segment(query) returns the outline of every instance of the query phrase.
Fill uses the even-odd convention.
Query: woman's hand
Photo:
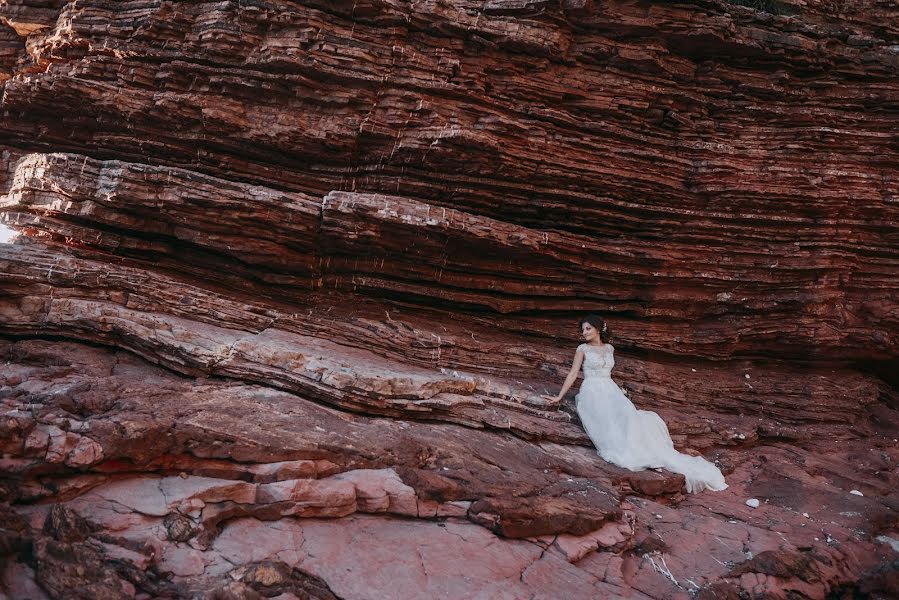
[[[554,396],[547,394],[539,396],[548,402],[548,403],[553,404],[557,404],[561,402],[563,397],[559,396]]]

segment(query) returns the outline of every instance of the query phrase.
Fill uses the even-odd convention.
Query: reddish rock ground
[[[651,472],[633,474],[606,464],[586,446],[524,440],[497,429],[347,414],[287,392],[225,378],[184,378],[121,351],[69,342],[34,340],[2,343],[5,469],[8,474],[3,532],[7,557],[4,580],[9,597],[179,597],[192,595],[368,598],[683,597],[713,593],[810,597],[895,594],[897,480],[894,412],[884,407],[870,414],[852,436],[795,442],[757,441],[716,451],[730,486],[725,492],[683,496],[681,476]],[[743,503],[750,496],[761,500],[756,510]]]
[[[899,99],[899,8],[893,0],[651,1],[532,0],[142,1],[9,0],[0,5],[0,220],[23,234],[16,244],[0,244],[0,593],[7,598],[699,598],[899,598],[899,377]],[[686,497],[678,474],[624,471],[598,459],[576,418],[570,395],[557,410],[539,399],[564,379],[584,312],[599,312],[611,322],[618,361],[613,375],[638,405],[663,416],[678,447],[719,463],[730,488]]]

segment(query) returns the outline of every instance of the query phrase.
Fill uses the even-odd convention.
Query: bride
[[[573,384],[583,364],[584,380],[576,399],[576,410],[587,433],[604,460],[632,471],[662,467],[685,476],[687,491],[693,493],[707,489],[717,491],[728,488],[720,469],[702,457],[685,455],[675,450],[666,425],[655,412],[638,410],[611,379],[611,371],[614,365],[614,348],[608,342],[610,335],[607,324],[599,316],[591,315],[582,320],[582,333],[586,342],[578,346],[571,369],[557,397],[543,396],[548,401],[558,403]]]

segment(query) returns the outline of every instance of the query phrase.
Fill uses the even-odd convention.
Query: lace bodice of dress
[[[598,347],[584,343],[577,348],[583,351],[585,355],[583,366],[584,378],[598,377],[610,377],[612,369],[615,363],[613,347],[609,344]]]

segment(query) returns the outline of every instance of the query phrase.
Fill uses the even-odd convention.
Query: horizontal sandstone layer
[[[0,266],[3,270],[0,331],[17,335],[52,335],[121,347],[185,374],[223,376],[289,390],[332,405],[375,414],[447,420],[471,426],[507,429],[525,437],[584,442],[585,434],[564,413],[547,410],[537,395],[556,389],[569,355],[492,338],[490,328],[456,327],[449,331],[413,314],[409,320],[399,313],[383,322],[383,307],[369,306],[367,315],[357,303],[332,311],[333,296],[293,313],[259,299],[237,298],[175,278],[109,262],[90,261],[33,244],[0,246]],[[865,409],[891,393],[878,379],[846,369],[807,369],[770,361],[710,365],[704,362],[664,363],[621,357],[616,377],[639,404],[671,414],[674,435],[691,435],[693,444],[726,443],[767,436],[797,439],[823,432],[838,436],[852,435],[846,424],[865,427]]]
[[[290,302],[319,290],[393,299],[477,315],[486,310],[512,321],[521,315],[545,314],[544,334],[563,337],[571,314],[596,309],[613,316],[615,330],[624,346],[709,357],[763,355],[782,358],[862,360],[897,356],[899,253],[882,247],[879,258],[841,253],[840,258],[797,243],[759,255],[747,250],[715,255],[710,245],[668,243],[662,246],[634,240],[616,240],[528,227],[398,196],[334,191],[321,198],[211,177],[191,171],[63,154],[8,155],[2,210],[13,211],[7,221],[54,239],[120,256]],[[674,257],[693,266],[675,267]]]

